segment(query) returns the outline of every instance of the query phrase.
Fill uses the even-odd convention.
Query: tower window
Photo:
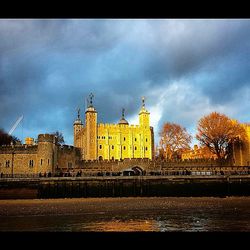
[[[136,141],[137,141],[136,137],[135,140]]]
[[[113,144],[111,148],[114,149],[114,148]]]
[[[137,147],[135,145],[135,150],[137,150]]]
[[[29,163],[29,167],[33,167],[34,165],[34,164],[33,160],[30,160]]]
[[[49,166],[49,162],[50,162],[48,158],[48,164]]]
[[[146,150],[147,152],[147,147],[145,148]]]
[[[8,159],[6,162],[6,167],[10,167],[10,161]]]
[[[68,167],[69,169],[72,168],[72,163],[70,162],[68,162]]]
[[[125,136],[124,138],[124,142],[126,140]]]
[[[43,162],[43,159],[41,159],[40,164],[41,166]]]
[[[126,148],[124,145],[123,149],[125,150]]]
[[[146,141],[147,143],[147,139],[146,137]]]
[[[99,145],[99,148],[102,149],[102,145]]]

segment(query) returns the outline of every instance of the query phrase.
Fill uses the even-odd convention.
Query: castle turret
[[[94,107],[93,106],[92,100],[94,96],[93,96],[92,92],[89,97],[90,99],[90,103],[89,101],[88,106],[85,112],[86,133],[86,154],[85,159],[88,160],[96,160],[97,158],[97,113]]]
[[[78,143],[77,142],[77,135],[83,127],[82,120],[81,122],[80,115],[80,109],[78,109],[78,113],[77,118],[74,123],[73,128],[74,126],[74,145],[75,147],[79,147]]]
[[[128,121],[125,119],[124,114],[125,110],[123,107],[122,112],[122,117],[119,122],[118,124],[121,125],[121,124],[124,125],[129,125]]]
[[[146,98],[142,97],[142,105],[141,109],[139,113],[139,125],[144,128],[149,128],[150,124],[149,118],[150,114],[146,109],[145,106],[145,99]]]
[[[38,139],[38,153],[37,151],[38,172],[42,172],[42,173],[46,172],[47,173],[49,172],[54,173],[55,171],[56,166],[57,162],[57,144],[55,135],[51,134],[39,134]]]

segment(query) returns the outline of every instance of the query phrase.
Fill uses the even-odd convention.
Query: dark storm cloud
[[[202,115],[202,110],[197,111],[192,104],[208,107],[206,111],[227,104],[229,108],[239,93],[241,89],[249,87],[250,20],[92,20],[0,20],[0,96],[2,103],[0,107],[1,127],[8,131],[14,122],[23,113],[25,117],[24,125],[25,135],[36,137],[37,134],[59,130],[63,132],[67,143],[72,143],[72,124],[76,116],[76,110],[79,106],[83,117],[86,96],[91,92],[95,94],[94,102],[98,112],[98,118],[100,122],[116,123],[120,119],[122,107],[126,109],[126,118],[133,117],[138,114],[141,96],[147,96],[147,105],[153,109],[157,104],[162,111],[159,115],[159,125],[168,120],[184,123],[189,128],[192,124],[193,120]],[[165,93],[164,101],[160,101],[160,94]],[[167,91],[176,97],[167,96]],[[184,88],[185,84],[191,88]]]

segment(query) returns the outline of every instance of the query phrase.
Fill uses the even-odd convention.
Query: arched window
[[[114,149],[114,148],[113,144],[111,148]]]
[[[6,162],[6,167],[10,167],[10,161],[8,159]]]
[[[124,145],[123,149],[125,150],[126,148]]]
[[[34,165],[34,164],[33,160],[30,160],[29,163],[29,167],[33,167]]]
[[[103,159],[103,157],[101,156],[99,156],[99,161],[102,161]]]
[[[135,150],[137,150],[137,147],[135,145]]]
[[[102,149],[102,145],[99,145],[99,149]]]

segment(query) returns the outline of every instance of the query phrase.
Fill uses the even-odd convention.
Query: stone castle
[[[55,136],[50,134],[40,134],[36,144],[13,145],[3,146],[0,149],[0,173],[9,175],[18,174],[24,175],[33,174],[35,175],[39,173],[55,173],[56,169],[60,167],[64,169],[72,169],[77,161],[80,160],[80,153],[77,149],[72,146],[66,146],[68,145],[60,146],[57,144],[57,140]]]
[[[85,127],[82,123],[78,109],[78,117],[74,123],[74,146],[81,149],[82,159],[89,160],[122,160],[126,158],[147,158],[152,160],[154,156],[154,138],[153,127],[150,126],[150,113],[146,110],[144,98],[142,100],[142,106],[139,113],[139,125],[130,125],[124,117],[124,110],[123,108],[122,117],[118,123],[119,124],[97,124],[97,112],[93,105],[92,99],[93,97],[91,94],[89,103],[85,113]]]
[[[57,138],[51,134],[39,134],[36,144],[32,138],[26,138],[25,144],[19,145],[14,145],[2,146],[0,149],[0,173],[9,175],[18,174],[23,174],[54,173],[59,169],[67,170],[85,167],[84,162],[93,161],[120,161],[127,158],[132,159],[145,159],[152,160],[154,157],[154,140],[153,127],[150,126],[150,113],[146,110],[144,98],[142,100],[142,106],[139,113],[139,125],[129,125],[124,116],[124,109],[121,118],[118,124],[97,124],[97,112],[93,105],[93,95],[90,95],[90,101],[85,112],[85,127],[80,118],[80,112],[78,109],[78,117],[73,125],[74,133],[74,146],[65,145],[61,146],[57,143]]]
[[[0,173],[7,175],[37,175],[39,173],[54,173],[58,170],[66,171],[80,169],[88,171],[99,171],[104,170],[113,171],[119,171],[126,168],[132,164],[137,164],[149,169],[166,169],[174,167],[202,166],[207,167],[216,166],[216,161],[211,159],[207,160],[194,158],[193,160],[188,159],[178,162],[170,162],[164,161],[160,163],[154,160],[154,134],[153,129],[150,125],[150,114],[145,107],[145,100],[142,98],[142,105],[139,112],[139,125],[129,125],[124,116],[124,109],[121,118],[117,124],[98,124],[97,119],[97,112],[93,105],[93,97],[91,94],[89,103],[85,112],[85,126],[80,119],[80,112],[78,109],[78,116],[73,125],[74,135],[74,146],[65,145],[61,146],[57,143],[57,138],[51,134],[39,134],[36,142],[29,138],[24,142],[26,144],[2,146],[0,148]],[[247,137],[243,144],[237,144],[233,145],[233,156],[229,166],[250,166],[250,124],[242,124],[246,131]]]

